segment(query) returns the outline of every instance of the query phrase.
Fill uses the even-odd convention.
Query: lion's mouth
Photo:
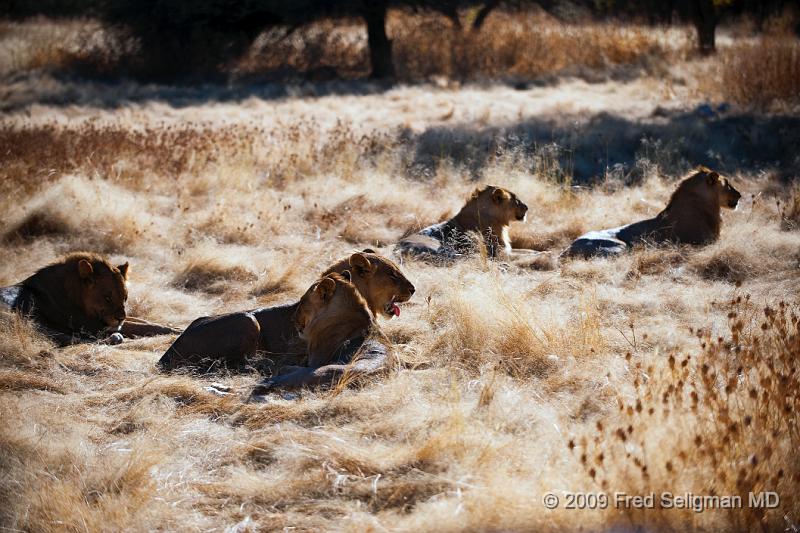
[[[384,309],[386,316],[390,319],[393,317],[399,317],[401,312],[398,304],[407,301],[408,298],[404,299],[400,298],[394,295],[386,305]]]
[[[105,317],[103,320],[107,325],[109,329],[119,329],[122,325],[125,319],[120,319],[113,317]]]
[[[394,300],[391,300],[385,307],[385,312],[386,316],[390,319],[395,316],[400,317],[400,308]]]
[[[517,221],[525,221],[527,217],[527,208],[526,210],[521,212],[517,212],[516,217]]]
[[[735,209],[738,205],[739,199],[737,199],[729,201],[728,206],[731,209]]]

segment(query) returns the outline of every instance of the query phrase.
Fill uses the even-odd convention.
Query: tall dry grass
[[[455,26],[447,19],[431,15],[411,19],[398,15],[388,23],[395,41],[393,47],[398,75],[403,80],[414,81],[440,76],[460,81],[493,79],[526,80],[561,73],[577,74],[587,70],[602,71],[621,66],[634,66],[650,72],[682,58],[690,46],[681,30],[667,31],[640,26],[623,26],[599,23],[574,25],[561,23],[544,14],[524,12],[514,13],[494,12],[477,32]]]
[[[728,49],[722,51],[718,68],[719,76],[713,83],[720,96],[729,102],[762,110],[779,110],[800,103],[800,45],[794,36],[766,36],[753,41],[735,44]]]
[[[563,72],[580,73],[586,69],[600,72],[618,67],[632,66],[648,72],[664,72],[667,63],[685,58],[693,46],[685,29],[668,30],[642,26],[595,23],[573,24],[562,23],[537,9],[512,12],[496,11],[489,16],[479,31],[469,30],[469,13],[464,13],[464,26],[458,27],[449,19],[439,14],[392,9],[387,21],[387,32],[393,43],[394,62],[399,80],[405,82],[425,81],[434,76],[463,81],[493,79],[531,79]],[[366,77],[370,71],[366,29],[362,21],[354,20],[322,20],[296,29],[287,36],[283,31],[267,31],[258,37],[245,55],[220,67],[235,78],[263,78],[277,80],[323,80]],[[94,19],[74,20],[64,24],[43,19],[19,23],[4,22],[7,45],[3,48],[9,57],[2,74],[42,69],[58,69],[110,76],[116,71],[125,72],[126,63],[136,52],[136,45],[129,36],[110,30]]]
[[[666,531],[794,528],[797,522],[795,426],[785,400],[796,401],[795,373],[800,247],[794,188],[748,168],[729,176],[744,196],[738,210],[724,212],[721,239],[705,248],[642,249],[620,258],[576,261],[541,270],[524,261],[495,262],[481,256],[444,268],[409,259],[401,266],[418,290],[398,319],[381,323],[402,361],[392,372],[351,389],[271,396],[264,405],[244,402],[256,376],[159,375],[154,364],[174,338],[167,336],[127,341],[118,347],[90,344],[57,349],[20,317],[0,316],[0,527],[29,531],[143,530],[277,530],[546,531],[656,529]],[[0,119],[0,211],[0,285],[11,284],[68,251],[87,247],[130,262],[129,312],[138,317],[185,326],[198,316],[294,301],[326,266],[354,250],[390,244],[407,232],[453,215],[474,187],[489,183],[509,187],[530,206],[529,221],[512,225],[512,238],[517,244],[557,252],[584,231],[653,216],[664,206],[679,176],[666,170],[676,155],[655,144],[644,154],[650,170],[634,186],[608,179],[591,188],[570,186],[569,173],[552,154],[564,147],[525,151],[511,138],[478,169],[442,157],[424,174],[411,167],[417,155],[440,154],[433,144],[420,147],[413,132],[451,119],[471,123],[489,107],[488,125],[516,116],[518,104],[541,110],[565,92],[564,86],[530,93],[473,86],[464,90],[400,89],[377,94],[193,103],[180,109],[163,102],[126,102],[100,109],[91,101],[68,106],[38,104]],[[540,500],[545,492],[738,491],[750,488],[780,492],[782,505],[760,515],[753,511],[692,512],[545,509]],[[633,88],[614,84],[617,101],[588,89],[583,93],[627,109],[654,86],[643,81]],[[571,117],[569,106],[550,110]],[[439,103],[452,96],[454,110]],[[512,100],[513,110],[494,111]],[[224,396],[214,381],[232,389]]]
[[[753,300],[795,302],[800,235],[785,225],[786,211],[763,195],[790,196],[771,183],[736,175],[735,184],[747,194],[740,211],[725,214],[722,240],[704,249],[643,250],[619,259],[572,263],[545,272],[477,257],[445,269],[410,260],[402,266],[419,290],[399,320],[383,324],[403,364],[387,376],[339,393],[305,392],[297,399],[276,396],[263,406],[243,403],[254,378],[245,375],[159,377],[153,365],[172,339],[163,337],[110,346],[51,347],[18,318],[3,319],[0,353],[0,393],[3,409],[3,527],[34,530],[252,528],[465,530],[470,529],[608,529],[625,523],[668,530],[739,528],[762,522],[769,529],[797,512],[791,483],[793,456],[779,425],[791,420],[765,405],[763,421],[753,414],[749,389],[772,396],[779,381],[760,383],[771,365],[785,375],[796,326],[787,307],[766,318],[769,330],[761,334]],[[142,152],[129,148],[137,134],[117,125],[107,132],[101,126],[4,130],[8,145],[15,145],[14,166],[4,167],[12,194],[4,199],[3,252],[16,260],[2,264],[0,281],[10,284],[66,250],[88,246],[132,262],[131,311],[142,317],[184,325],[199,315],[296,299],[324,266],[353,249],[391,241],[410,229],[452,214],[475,185],[464,168],[442,167],[429,183],[404,177],[403,139],[380,134],[371,141],[353,141],[349,129],[319,130],[299,123],[287,132],[229,128],[163,129]],[[676,182],[653,175],[634,188],[569,189],[522,154],[489,163],[484,179],[510,187],[532,206],[530,223],[513,228],[518,241],[557,251],[582,231],[655,214]],[[546,491],[737,490],[738,462],[758,458],[745,484],[781,492],[784,504],[763,514],[710,512],[701,516],[662,512],[620,514],[611,510],[546,511],[539,502]],[[753,323],[719,345],[715,336],[728,319],[738,282],[754,295],[735,309]],[[704,445],[680,463],[683,442],[664,444],[675,431],[700,431]],[[671,368],[668,354],[695,354],[697,340],[688,327],[703,328],[707,351]],[[38,158],[38,133],[53,141],[52,153],[71,156]],[[642,451],[615,435],[627,418]],[[682,380],[687,401],[670,391],[665,416],[661,393]],[[725,449],[726,416],[743,426]],[[726,396],[717,386],[723,373],[741,380]],[[26,179],[44,166],[60,170],[33,185]],[[225,397],[206,388],[213,378],[233,388]],[[701,359],[719,376],[715,382],[704,382]],[[195,154],[176,168],[183,144]],[[696,392],[706,409],[691,409],[691,390]],[[637,460],[652,473],[645,483],[635,465]],[[733,361],[754,372],[736,374]],[[281,168],[279,181],[263,177]]]
[[[739,496],[745,502],[739,512],[731,513],[729,527],[738,530],[781,530],[798,514],[798,501],[792,496],[782,503],[780,512],[749,505],[750,494],[769,490],[783,495],[796,494],[800,477],[796,462],[784,460],[798,444],[797,412],[798,406],[797,356],[800,349],[797,308],[784,302],[762,308],[753,302],[750,295],[738,295],[718,306],[728,310],[729,332],[718,336],[707,329],[693,330],[700,346],[689,353],[676,353],[647,366],[627,355],[627,360],[634,366],[634,394],[618,396],[619,415],[597,423],[594,431],[568,442],[568,446],[579,459],[589,477],[599,490],[609,490],[622,477],[636,494],[671,492],[677,495]],[[682,523],[687,527],[713,528],[720,511],[702,512],[697,510],[698,502],[672,516],[633,509],[623,511],[633,523],[646,519],[651,527],[671,529]]]
[[[492,12],[478,32],[470,30],[470,12],[461,13],[462,26],[435,12],[391,10],[387,22],[398,81],[406,83],[433,82],[445,86],[467,82],[507,82],[521,87],[532,81],[548,81],[575,76],[594,81],[615,78],[655,77],[666,81],[663,91],[667,97],[686,85],[701,97],[759,111],[793,109],[798,103],[798,45],[790,30],[793,18],[789,15],[767,24],[762,35],[756,38],[740,28],[749,24],[746,20],[720,29],[719,55],[707,60],[698,60],[693,53],[692,29],[685,27],[665,27],[597,22],[563,23],[538,9]],[[370,71],[366,29],[360,19],[320,20],[287,33],[274,29],[259,35],[245,55],[219,66],[230,81],[244,84],[267,81],[296,83],[366,78]],[[109,78],[127,74],[125,69],[137,47],[130,37],[91,19],[60,21],[37,18],[25,22],[0,22],[1,58],[0,74],[9,79],[34,72],[64,72]]]

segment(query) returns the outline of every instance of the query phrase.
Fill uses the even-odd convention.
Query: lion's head
[[[497,225],[508,226],[511,222],[525,220],[528,208],[514,193],[504,188],[493,186],[487,186],[482,189],[475,190],[462,210],[476,219],[474,227],[466,228],[480,230],[485,227]]]
[[[448,224],[455,224],[459,230],[478,232],[483,238],[490,256],[495,257],[500,248],[511,251],[511,243],[509,237],[509,226],[511,222],[525,220],[528,208],[515,194],[501,187],[487,186],[482,189],[476,189],[462,209]]]
[[[75,253],[58,262],[41,269],[22,283],[38,293],[47,297],[37,299],[35,312],[53,324],[73,330],[83,329],[94,333],[109,327],[115,328],[121,325],[126,317],[125,305],[127,298],[126,282],[128,273],[128,262],[115,267],[101,256],[90,253]]]
[[[666,209],[679,208],[686,204],[690,204],[694,207],[700,206],[709,209],[727,208],[732,209],[736,208],[742,195],[730,183],[728,179],[720,175],[716,171],[700,166],[681,182],[673,193]]]
[[[65,265],[73,275],[77,275],[78,292],[81,308],[88,317],[96,318],[109,327],[118,327],[123,323],[126,317],[125,305],[127,300],[127,289],[126,285],[128,270],[128,262],[115,267],[99,256],[85,255],[68,257]]]
[[[342,274],[346,269],[351,272],[352,282],[366,301],[374,316],[381,315],[390,319],[394,316],[400,316],[400,307],[396,304],[408,301],[415,292],[415,287],[403,274],[395,263],[370,249],[365,249],[339,261],[328,269],[323,275],[334,273]]]
[[[696,169],[680,183],[673,193],[667,206],[658,216],[656,220],[660,231],[666,232],[666,239],[689,244],[704,244],[715,241],[720,235],[721,221],[720,208],[736,208],[741,195],[729,182],[725,177],[720,176],[717,172],[701,166]]]
[[[301,336],[308,343],[309,357],[309,366],[316,367],[330,362],[338,347],[346,340],[366,335],[374,323],[373,316],[366,302],[356,287],[350,280],[350,272],[346,271],[342,274],[330,273],[322,277],[311,286],[301,298],[295,316],[295,325]]]
[[[716,179],[713,187],[717,193],[718,202],[721,207],[732,209],[736,208],[741,197],[741,193],[733,187],[727,179],[714,172],[711,174],[716,174]]]

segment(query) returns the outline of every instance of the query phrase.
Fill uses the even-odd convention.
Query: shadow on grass
[[[267,100],[297,97],[320,97],[340,95],[359,96],[379,94],[402,85],[428,85],[430,80],[385,81],[362,78],[342,78],[336,68],[329,67],[301,70],[284,68],[242,76],[234,81],[227,82],[209,77],[209,82],[190,82],[170,84],[148,83],[114,75],[91,74],[83,67],[72,65],[66,70],[35,71],[12,74],[0,79],[0,112],[14,112],[32,105],[43,105],[59,107],[73,106],[88,106],[106,109],[116,109],[132,104],[156,102],[179,108],[212,103],[236,103],[252,98]],[[614,65],[603,68],[576,67],[535,77],[509,77],[481,82],[476,84],[503,85],[519,90],[527,90],[533,87],[555,87],[567,79],[579,79],[591,84],[612,81],[627,83],[652,73],[647,65]]]
[[[153,84],[124,79],[118,80],[88,80],[67,75],[32,73],[14,75],[0,81],[0,112],[14,112],[32,105],[65,106],[88,106],[109,109],[121,108],[131,104],[158,102],[177,108],[201,105],[207,103],[236,103],[252,98],[268,100],[296,97],[320,97],[332,95],[364,95],[379,94],[394,87],[390,82],[359,80],[335,80],[319,82],[306,81],[298,76],[297,81],[231,83],[210,83],[178,85]]]
[[[649,118],[631,118],[605,113],[590,115],[546,115],[498,126],[481,127],[468,123],[431,127],[419,133],[408,130],[399,132],[399,146],[410,176],[419,179],[430,178],[441,164],[464,168],[477,180],[485,168],[503,157],[517,157],[532,170],[559,179],[569,177],[577,184],[591,184],[609,175],[625,183],[635,183],[653,163],[668,174],[677,175],[698,164],[703,164],[726,173],[768,171],[785,180],[800,176],[800,117],[791,115],[757,114],[728,108],[723,110],[702,106],[694,111],[669,111],[658,108]],[[80,105],[113,109],[135,103],[160,102],[177,108],[215,102],[238,102],[252,98],[266,100],[296,97],[320,97],[330,95],[368,95],[381,93],[392,88],[392,84],[367,81],[341,81],[226,85],[216,84],[181,86],[142,84],[132,81],[102,82],[29,74],[0,82],[0,111],[22,110],[33,104],[59,106]],[[559,83],[556,79],[544,83]]]
[[[468,169],[477,180],[482,169],[500,157],[520,155],[557,178],[571,175],[575,183],[587,184],[610,175],[629,183],[638,181],[647,165],[657,163],[663,171],[679,173],[701,163],[724,172],[771,170],[786,179],[800,175],[800,117],[783,115],[761,115],[745,113],[721,114],[701,107],[691,112],[670,112],[659,110],[654,116],[635,120],[605,113],[584,117],[533,118],[501,127],[474,128],[469,125],[431,127],[419,134],[404,132],[404,137],[414,148],[409,163],[411,175],[422,178],[433,174],[440,164],[445,163]]]

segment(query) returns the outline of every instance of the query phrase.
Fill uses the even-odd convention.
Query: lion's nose
[[[415,293],[415,288],[413,285],[409,284],[408,289],[409,294],[412,295]]]

